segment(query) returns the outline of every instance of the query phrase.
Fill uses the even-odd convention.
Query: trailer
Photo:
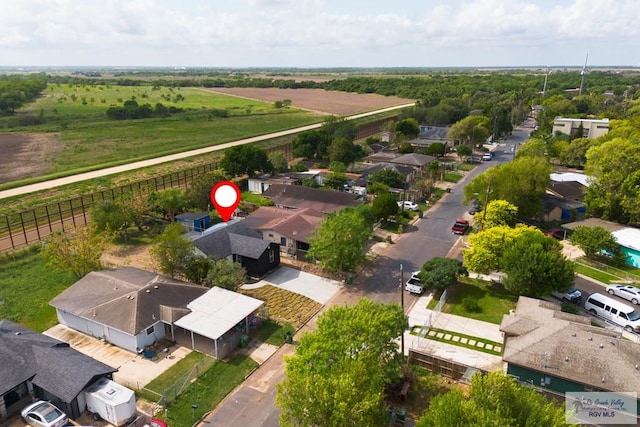
[[[131,390],[107,378],[102,378],[87,388],[84,392],[88,411],[91,412],[95,420],[102,419],[118,427],[123,425],[136,418],[136,406],[135,393]]]

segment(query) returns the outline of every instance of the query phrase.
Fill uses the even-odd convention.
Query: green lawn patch
[[[29,249],[0,256],[0,299],[3,303],[0,307],[0,318],[10,320],[32,329],[38,333],[58,324],[55,310],[48,302],[69,286],[76,282],[75,278],[69,273],[54,269],[47,265],[40,255],[38,245],[32,245]]]
[[[424,334],[424,338],[470,349],[483,352],[489,354],[498,356],[502,354],[503,344],[482,338],[437,328],[428,328],[428,331]],[[414,326],[411,331],[411,335],[421,335],[422,330],[422,326]]]
[[[464,163],[460,163],[457,165],[457,169],[459,170],[466,171],[470,171],[476,168],[478,166],[475,164]]]
[[[463,178],[463,175],[456,173],[451,172],[447,172],[444,176],[444,181],[453,183],[457,183],[459,181]]]
[[[140,396],[151,402],[157,402],[159,399],[158,394],[162,395],[163,393],[172,394],[176,392],[173,389],[174,385],[184,379],[192,370],[198,364],[198,375],[209,369],[216,361],[214,358],[199,352],[193,351],[175,364],[151,382],[138,392]]]
[[[289,323],[281,324],[270,319],[266,319],[259,327],[256,333],[255,338],[258,340],[272,345],[279,346],[285,342],[285,332],[294,332],[293,326]]]
[[[586,265],[581,263],[574,263],[575,267],[575,272],[607,284],[621,280],[621,278],[603,271]]]
[[[500,324],[504,314],[508,314],[510,309],[515,309],[518,297],[506,291],[501,285],[470,278],[461,278],[459,282],[450,289],[447,301],[443,308],[443,312],[488,322],[496,324]],[[472,298],[476,300],[479,309],[471,312],[466,310],[465,305],[461,302],[466,298]]]
[[[238,385],[243,382],[248,374],[259,366],[249,356],[237,355],[227,362],[218,361],[205,372],[199,379],[190,386],[178,397],[177,401],[168,408],[167,417],[168,424],[174,427],[191,427],[195,421],[215,407]],[[196,410],[192,409],[192,405],[197,405]]]

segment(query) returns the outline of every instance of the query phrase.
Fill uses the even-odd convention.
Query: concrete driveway
[[[270,284],[283,289],[303,295],[323,305],[327,303],[330,299],[342,289],[342,285],[340,282],[328,279],[288,267],[282,266],[257,283],[249,285],[243,285],[241,289],[255,289]]]
[[[44,334],[68,343],[72,348],[101,362],[118,369],[113,376],[115,381],[130,388],[139,389],[143,387],[168,369],[192,351],[188,348],[177,346],[169,347],[167,352],[158,352],[158,356],[153,360],[146,359],[140,355],[123,349],[93,337],[83,334],[63,325],[59,324],[44,332]]]

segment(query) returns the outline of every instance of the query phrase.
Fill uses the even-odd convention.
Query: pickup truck
[[[457,219],[451,229],[451,231],[455,234],[464,235],[468,230],[470,226],[468,221],[464,219]]]
[[[424,286],[417,275],[420,271],[415,271],[406,283],[405,286],[405,290],[413,294],[421,295],[424,291]]]

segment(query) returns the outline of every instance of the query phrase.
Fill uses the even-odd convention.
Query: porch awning
[[[218,287],[213,288],[187,305],[191,312],[177,321],[175,325],[205,337],[215,340],[219,338],[264,304],[263,301]]]

